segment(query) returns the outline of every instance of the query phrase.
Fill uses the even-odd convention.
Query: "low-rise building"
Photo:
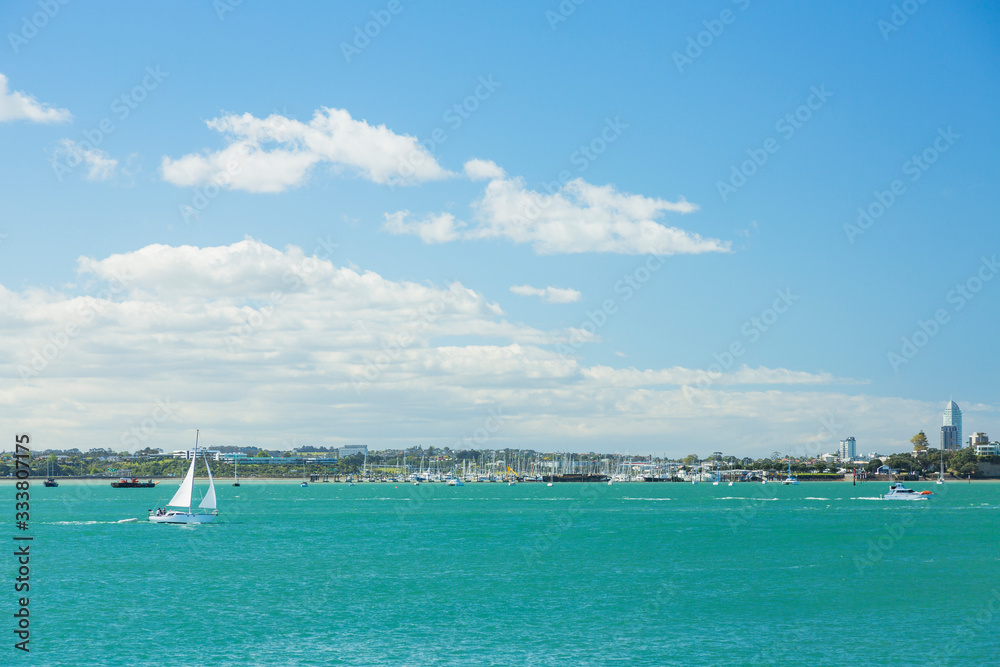
[[[1000,455],[1000,442],[993,442],[991,443],[983,443],[975,445],[975,452],[977,456]]]
[[[198,456],[204,456],[216,461],[222,460],[220,452],[216,450],[211,450],[199,449],[197,452]],[[170,453],[172,457],[189,460],[194,456],[195,452],[194,450],[176,450]]]
[[[969,436],[968,442],[968,446],[974,448],[980,445],[989,445],[989,440],[987,434],[982,432],[976,432]]]
[[[339,448],[339,455],[341,458],[357,454],[366,455],[367,453],[367,445],[346,445]]]

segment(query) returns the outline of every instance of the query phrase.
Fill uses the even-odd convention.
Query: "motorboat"
[[[899,483],[895,483],[890,486],[889,492],[885,494],[884,498],[890,500],[925,500],[930,498],[935,494],[930,491],[917,491],[910,489]]]

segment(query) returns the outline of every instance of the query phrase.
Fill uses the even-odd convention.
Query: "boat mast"
[[[197,449],[198,443],[199,429],[196,429],[196,440],[193,459],[194,463],[191,470],[193,470],[196,465],[197,457]],[[188,514],[192,514],[192,500],[193,492],[188,499]],[[193,485],[193,475],[192,477],[192,487]]]

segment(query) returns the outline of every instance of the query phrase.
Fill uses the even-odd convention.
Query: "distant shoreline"
[[[101,485],[117,481],[119,477],[78,477],[70,476],[64,477],[54,476],[54,480],[59,483],[68,482],[77,482]],[[241,485],[262,482],[274,483],[278,482],[301,483],[301,477],[265,477],[240,477]],[[624,484],[661,485],[690,484],[690,482],[671,482],[619,481],[615,480],[613,485]],[[800,486],[804,484],[808,485],[826,482],[835,483],[853,483],[849,477],[844,479],[804,480],[800,478]],[[184,478],[180,476],[169,477],[143,476],[139,480],[152,480],[158,483],[174,481],[181,482]],[[353,484],[412,484],[410,480],[388,481],[364,481],[354,480]],[[881,485],[893,483],[889,480],[868,480],[857,480],[857,485],[874,484]],[[945,478],[945,484],[968,484],[971,480],[956,478]],[[606,484],[606,482],[554,482],[559,485],[575,486],[582,484]],[[212,477],[219,486],[232,485],[232,478]],[[974,479],[970,483],[999,483],[1000,478]],[[936,478],[918,481],[900,482],[906,484],[935,484]],[[329,482],[311,481],[310,484],[348,484],[348,482],[330,480]],[[501,484],[506,482],[466,482],[465,485],[490,484]],[[760,485],[760,482],[748,482],[736,481],[734,485]],[[781,485],[781,479],[769,480],[768,485]],[[544,485],[546,482],[524,481],[518,483]],[[40,482],[47,478],[41,477],[30,477],[29,481]],[[14,477],[0,479],[9,482],[24,481]],[[208,481],[208,476],[195,476],[195,480]],[[699,482],[699,485],[711,486],[713,482]],[[443,482],[425,482],[420,484],[446,484]],[[728,486],[728,481],[722,481],[718,486]]]

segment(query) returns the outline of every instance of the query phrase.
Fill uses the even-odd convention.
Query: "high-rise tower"
[[[955,448],[961,448],[963,443],[962,436],[962,413],[955,401],[950,401],[943,413],[943,426],[953,426],[956,428],[955,439]]]

